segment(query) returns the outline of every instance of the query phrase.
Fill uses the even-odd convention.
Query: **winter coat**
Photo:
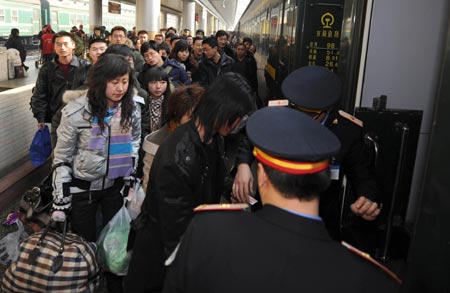
[[[87,75],[88,66],[86,61],[73,56],[69,68],[68,77],[66,81],[64,74],[58,63],[57,58],[51,62],[46,62],[40,70],[31,99],[31,107],[34,117],[37,119],[38,123],[51,123],[53,116],[63,104],[62,96],[66,90],[76,89],[85,84],[84,83]]]
[[[197,72],[193,78],[193,82],[197,82],[206,87],[207,87],[220,75],[225,73],[234,71],[234,59],[225,54],[222,53],[218,64],[216,64],[211,60],[205,57],[200,61],[199,68]]]
[[[164,261],[175,249],[194,214],[193,208],[204,203],[219,203],[225,174],[225,169],[223,159],[223,142],[219,134],[215,136],[211,144],[207,146],[201,141],[194,121],[191,121],[176,128],[159,147],[152,165],[149,183],[141,214],[136,220],[137,229],[133,249],[133,253],[125,283],[125,292],[148,292],[161,286],[164,278]],[[207,161],[207,148],[211,148],[216,164]],[[133,240],[134,235],[130,235]]]
[[[88,150],[89,141],[91,136],[91,112],[87,97],[83,91],[68,91],[66,99],[71,101],[62,109],[62,118],[59,126],[57,130],[58,137],[58,141],[54,151],[54,155],[53,166],[56,167],[53,177],[54,197],[56,197],[63,192],[63,186],[74,181],[72,180],[90,182],[90,186],[88,190],[102,190],[112,186],[114,181],[107,178],[108,164],[109,145],[107,136],[105,136],[105,143],[102,150]],[[141,112],[139,103],[143,104],[143,98],[134,95],[134,107],[131,120],[132,150],[132,154],[136,166],[138,159],[138,151],[140,146],[141,136]]]
[[[186,70],[181,66],[181,64],[174,60],[162,56],[164,62],[161,67],[168,73],[169,79],[173,86],[177,87],[182,84],[186,85],[190,85],[191,83],[190,79],[187,74]],[[146,63],[143,67],[141,72],[138,77],[138,79],[142,88],[148,90],[148,85],[144,84],[144,78],[146,71],[153,67]]]
[[[27,53],[21,41],[19,36],[10,36],[10,38],[6,41],[5,46],[7,49],[11,49],[12,48],[18,50],[20,54],[20,56],[22,63],[25,61]]]

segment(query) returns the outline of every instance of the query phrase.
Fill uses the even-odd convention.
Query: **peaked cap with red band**
[[[283,107],[267,107],[253,113],[247,123],[246,129],[248,137],[255,147],[254,152],[255,157],[262,163],[282,172],[299,175],[316,173],[328,168],[330,158],[339,152],[340,146],[338,138],[330,131],[325,127],[302,112]]]

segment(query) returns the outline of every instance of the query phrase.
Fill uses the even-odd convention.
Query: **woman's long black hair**
[[[255,98],[250,87],[243,76],[237,73],[229,72],[218,77],[209,87],[199,103],[192,116],[193,121],[197,120],[205,130],[204,142],[209,141],[223,125],[230,125],[236,121],[236,119],[241,118],[255,109]]]
[[[93,65],[89,71],[87,84],[89,89],[87,95],[92,117],[97,117],[99,126],[103,131],[104,127],[104,118],[107,113],[107,107],[106,86],[108,82],[117,78],[127,73],[129,77],[129,83],[128,88],[121,101],[121,119],[120,123],[124,130],[128,130],[131,124],[132,113],[134,105],[133,100],[133,90],[134,86],[133,75],[133,71],[128,60],[123,56],[115,54],[108,54],[108,55],[100,57],[97,63]]]

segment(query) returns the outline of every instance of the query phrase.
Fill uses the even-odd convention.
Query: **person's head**
[[[186,38],[186,41],[190,47],[191,46],[193,45],[193,37],[190,35],[189,34]]]
[[[94,38],[89,41],[89,57],[91,61],[92,64],[95,64],[98,60],[99,57],[105,52],[108,47],[108,41],[105,39],[98,38]]]
[[[122,26],[116,26],[111,29],[111,35],[110,33],[111,40],[110,40],[112,44],[125,44],[127,40],[127,30]]]
[[[216,133],[224,136],[228,135],[239,123],[242,118],[254,109],[254,99],[251,88],[241,75],[233,72],[229,72],[219,76],[208,88],[194,112],[192,117],[198,124],[204,128],[204,135],[203,140],[207,143]]]
[[[72,34],[66,31],[60,31],[53,36],[53,42],[56,54],[60,57],[71,59],[73,55],[74,51],[76,47],[76,43]]]
[[[12,28],[11,31],[10,35],[13,36],[17,37],[18,35],[19,37],[19,29],[15,28]]]
[[[145,30],[140,30],[137,35],[139,40],[140,40],[140,44],[142,44],[146,42],[148,42],[149,38],[148,37],[148,32]]]
[[[79,30],[83,30],[83,25],[81,23],[79,26]]]
[[[171,33],[167,33],[165,36],[165,42],[170,48],[171,46],[171,42],[172,38],[176,37],[175,35]]]
[[[341,81],[337,75],[324,67],[318,66],[306,66],[298,69],[289,74],[284,80],[281,88],[284,96],[289,102],[289,106],[295,109],[302,111],[312,117],[316,120],[320,121],[324,118],[327,111],[328,111],[339,102],[341,91]]]
[[[256,52],[256,46],[252,44],[252,45],[249,46],[248,51],[252,53],[254,55]]]
[[[197,30],[196,31],[196,37],[204,38],[205,36],[204,30],[200,29],[199,29]]]
[[[163,35],[161,34],[156,34],[154,38],[154,41],[159,45],[161,45],[163,42]]]
[[[203,54],[204,52],[206,58],[211,59],[218,53],[218,48],[217,41],[215,37],[209,37],[205,39],[204,39],[202,43],[203,50]]]
[[[203,52],[202,41],[203,43],[203,38],[197,37],[196,36],[193,40],[193,44],[192,47],[194,55],[198,58],[198,57],[202,56]]]
[[[166,32],[167,36],[168,34],[172,34],[176,35],[177,31],[174,27],[169,27]]]
[[[159,45],[159,52],[161,56],[168,58],[170,54],[171,50],[171,48],[164,42]]]
[[[258,186],[263,204],[278,202],[274,199],[278,196],[283,199],[292,199],[296,202],[317,200],[320,193],[327,189],[331,181],[329,168],[330,158],[339,152],[340,146],[339,139],[329,130],[324,126],[311,119],[303,113],[286,107],[267,107],[253,113],[246,125],[247,134],[254,147],[253,153],[258,162]],[[279,195],[274,193],[273,190],[278,191]]]
[[[115,54],[123,56],[129,61],[131,67],[134,69],[135,58],[134,57],[133,51],[129,46],[122,44],[115,44],[110,46],[109,46],[104,53],[104,55],[111,54]]]
[[[170,42],[170,47],[173,48],[174,48],[174,47],[178,41],[179,42],[181,39],[181,38],[177,36],[172,36]]]
[[[223,30],[218,30],[215,36],[217,40],[218,46],[219,48],[223,49],[227,45],[229,36],[227,32]]]
[[[78,31],[78,28],[75,26],[72,27],[70,32],[74,33]]]
[[[159,52],[159,47],[156,43],[156,42],[151,40],[141,45],[141,53],[145,60],[148,65],[153,66],[162,66],[164,62]]]
[[[183,30],[182,35],[183,37],[187,37],[190,33],[190,30],[186,28],[184,29]]]
[[[240,43],[236,45],[236,48],[235,53],[237,58],[241,60],[241,59],[245,58],[247,52],[244,44]]]
[[[170,96],[170,92],[169,77],[167,72],[161,67],[153,67],[145,72],[143,82],[146,86],[146,90],[150,93],[151,98],[155,99],[160,98],[163,94],[166,98]]]
[[[123,56],[115,54],[109,54],[105,57],[101,56],[97,62],[89,71],[87,80],[88,88],[87,96],[91,112],[91,119],[97,117],[99,126],[103,129],[105,125],[104,120],[108,110],[117,107],[120,103],[121,117],[121,126],[126,129],[129,129],[133,110],[133,71],[128,60]]]
[[[95,27],[94,30],[94,34],[96,37],[100,37],[102,32],[102,29],[99,27]]]
[[[170,53],[169,58],[176,60],[179,62],[183,63],[184,62],[188,59],[189,55],[189,46],[187,42],[182,40],[176,43],[176,44],[173,48]]]
[[[177,126],[185,123],[189,121],[194,110],[201,98],[205,92],[204,88],[198,84],[194,84],[186,86],[183,85],[177,88],[171,95],[168,104],[168,110],[167,121],[171,122]]]
[[[245,46],[248,51],[249,48],[251,44],[252,46],[252,39],[248,37],[244,37],[243,40],[243,42],[242,42]]]

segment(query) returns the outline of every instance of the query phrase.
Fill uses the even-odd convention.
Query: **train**
[[[27,48],[33,47],[36,48],[38,42],[36,36],[45,24],[50,23],[54,31],[58,31],[63,30],[70,31],[73,26],[77,27],[82,24],[86,33],[89,33],[89,1],[83,0],[74,1],[62,0],[51,0],[47,1],[35,0],[0,0],[0,44],[5,42],[10,34],[11,28],[18,28],[23,41]],[[111,29],[115,25],[121,25],[128,29],[130,29],[135,26],[135,6],[124,3],[121,3],[121,14],[116,14],[108,12],[108,0],[102,1],[103,9],[102,21],[107,30]]]
[[[250,37],[257,48],[258,78],[260,82],[260,97],[265,100],[284,98],[280,87],[285,77],[294,70],[303,66],[316,65],[323,66],[338,74],[343,84],[341,101],[338,107],[362,120],[366,130],[365,137],[376,178],[382,192],[383,209],[377,224],[380,233],[377,237],[378,253],[375,257],[382,261],[402,259],[405,265],[405,292],[449,292],[448,269],[450,254],[448,231],[450,231],[450,203],[448,199],[450,188],[448,181],[450,154],[445,146],[450,144],[448,136],[450,129],[448,97],[450,93],[450,2],[446,0],[433,0],[431,5],[422,1],[342,0],[252,0],[236,26],[240,38]],[[347,191],[343,186],[343,210],[348,203],[344,201]]]

